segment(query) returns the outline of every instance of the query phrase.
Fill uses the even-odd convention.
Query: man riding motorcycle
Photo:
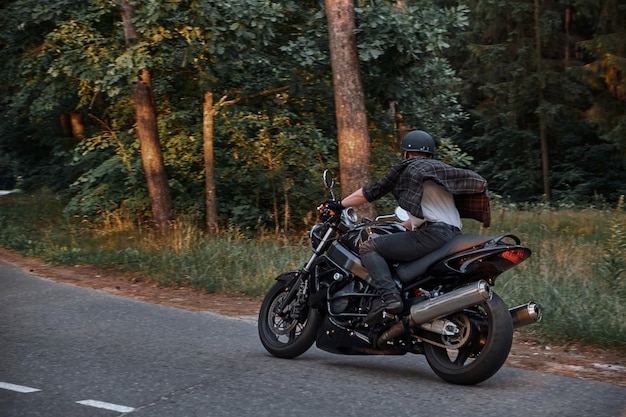
[[[359,249],[362,263],[368,272],[368,281],[380,294],[382,302],[369,316],[378,315],[384,310],[392,314],[399,314],[404,308],[399,289],[393,279],[388,262],[408,262],[421,258],[439,248],[461,232],[461,217],[476,219],[488,228],[490,220],[490,208],[486,180],[473,171],[454,167],[434,159],[435,144],[430,134],[421,130],[412,130],[404,136],[401,143],[403,160],[391,168],[387,174],[375,182],[369,183],[340,200],[331,200],[324,203],[330,210],[337,211],[374,201],[391,192],[397,200],[400,207],[407,211],[410,218],[403,225],[407,228],[407,232],[384,235],[364,242]]]

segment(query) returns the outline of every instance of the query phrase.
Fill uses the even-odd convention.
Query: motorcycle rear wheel
[[[494,293],[490,301],[463,311],[460,315],[466,315],[469,320],[469,332],[469,340],[457,349],[449,349],[426,343],[424,345],[424,353],[431,368],[439,377],[448,382],[461,385],[471,385],[480,383],[491,377],[502,367],[508,356],[512,345],[513,331],[513,323],[507,306],[499,296]]]
[[[291,279],[279,280],[270,288],[263,301],[259,312],[258,327],[258,332],[262,343],[268,352],[277,357],[290,359],[299,356],[308,350],[315,341],[316,335],[322,320],[322,316],[317,309],[310,309],[307,305],[296,311],[295,306],[296,300],[292,301],[288,308],[286,313],[280,313],[278,307],[286,297]]]

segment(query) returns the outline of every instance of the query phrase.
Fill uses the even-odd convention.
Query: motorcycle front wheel
[[[277,357],[290,359],[299,356],[308,350],[315,341],[317,332],[322,320],[322,316],[318,310],[309,308],[307,304],[303,305],[299,302],[297,297],[285,308],[281,311],[280,306],[288,294],[289,286],[295,279],[295,274],[288,273],[294,277],[282,277],[270,288],[263,301],[259,312],[258,331],[261,342],[268,352]]]
[[[491,377],[502,367],[508,356],[511,348],[514,328],[508,308],[504,302],[497,294],[493,293],[492,299],[487,302],[447,317],[461,327],[461,334],[455,338],[463,337],[463,343],[459,346],[454,346],[456,341],[442,336],[441,346],[425,343],[424,350],[427,361],[434,372],[445,381],[461,385],[471,385],[480,383]]]

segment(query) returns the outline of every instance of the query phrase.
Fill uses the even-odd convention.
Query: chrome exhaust
[[[529,302],[529,303],[517,306],[509,309],[513,323],[514,328],[518,328],[523,326],[532,324],[537,323],[541,320],[542,316],[542,312],[538,304],[534,302]]]
[[[414,327],[420,324],[428,322],[474,305],[482,303],[491,299],[492,293],[490,286],[486,281],[481,280],[472,284],[455,290],[437,297],[425,300],[417,303],[411,306],[409,317],[409,327]],[[402,322],[398,322],[391,327],[380,336],[377,341],[378,347],[390,340],[404,333],[406,325]]]
[[[482,303],[491,299],[492,295],[491,287],[486,281],[481,280],[473,284],[463,287],[437,297],[423,301],[412,306],[410,310],[410,324],[413,326],[434,320],[473,305]]]

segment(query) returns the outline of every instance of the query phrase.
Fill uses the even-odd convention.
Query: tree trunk
[[[173,220],[173,209],[169,186],[159,139],[156,112],[156,108],[152,91],[149,71],[145,67],[141,72],[139,79],[133,86],[133,94],[135,102],[137,122],[137,132],[140,142],[141,154],[155,226],[162,234],[168,230],[170,221]],[[126,43],[129,44],[138,39],[139,35],[132,20],[135,15],[135,10],[128,0],[121,0],[121,13]]]
[[[124,33],[126,45],[139,38],[139,34],[136,29],[134,22],[132,21],[135,16],[135,10],[134,6],[130,4],[128,0],[121,0],[121,13]]]
[[[544,78],[541,48],[542,49],[540,17],[540,7],[539,0],[534,0],[535,33],[537,68],[537,73],[539,81],[538,96],[538,102],[539,132],[541,148],[543,188],[543,197],[545,201],[551,201],[550,175],[548,148],[548,142],[546,130],[546,119],[543,113],[543,107],[545,103],[544,94],[545,83]]]
[[[69,115],[71,127],[71,132],[73,137],[79,140],[84,140],[84,122],[81,114],[75,111],[70,111]]]
[[[328,21],[329,41],[334,90],[338,136],[338,148],[341,186],[343,195],[347,195],[360,187],[370,179],[370,142],[367,127],[367,123],[355,34],[354,13],[354,5],[353,0],[325,0],[326,16]],[[371,218],[374,214],[374,208],[369,204],[363,206],[359,211]]]
[[[206,215],[206,227],[209,234],[216,233],[219,229],[217,219],[217,200],[214,173],[215,162],[214,159],[214,120],[217,113],[222,107],[235,104],[247,99],[274,94],[288,90],[289,86],[284,86],[262,91],[253,95],[228,100],[226,95],[215,103],[214,101],[213,92],[205,92],[203,107],[203,148],[205,168],[205,193]]]
[[[214,118],[216,113],[213,102],[213,92],[206,92],[204,96],[203,113],[203,148],[205,171],[205,193],[206,215],[206,229],[208,234],[214,234],[218,231],[217,220],[216,197],[214,173]]]
[[[133,85],[133,93],[135,101],[137,120],[137,133],[139,138],[143,165],[146,177],[148,190],[151,203],[155,226],[160,232],[168,231],[169,223],[173,218],[173,212],[169,186],[159,141],[156,113],[150,84],[146,80],[149,73],[144,68],[142,79]]]
[[[62,113],[59,118],[59,120],[61,128],[63,135],[68,137],[72,135],[71,126],[71,124],[69,120],[69,114],[67,113]]]

